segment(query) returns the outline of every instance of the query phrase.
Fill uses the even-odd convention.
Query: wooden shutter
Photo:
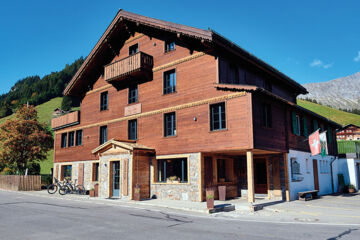
[[[297,134],[298,132],[298,128],[296,118],[296,113],[294,112],[292,112],[292,130],[293,134]]]
[[[303,119],[303,134],[305,137],[309,137],[308,136],[307,121],[305,116]]]
[[[314,133],[318,128],[318,125],[317,120],[314,119],[313,122],[313,129]]]
[[[328,144],[331,144],[332,142],[332,134],[330,126],[328,126],[327,131]]]

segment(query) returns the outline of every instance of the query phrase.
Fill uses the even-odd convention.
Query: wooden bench
[[[299,201],[300,200],[306,201],[309,200],[314,199],[318,197],[318,192],[320,191],[316,190],[312,190],[310,191],[298,192]]]

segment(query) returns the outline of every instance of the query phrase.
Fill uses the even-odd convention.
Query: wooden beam
[[[290,200],[289,183],[289,176],[288,159],[288,153],[284,153],[283,155],[284,159],[284,164],[285,180],[285,185],[286,197],[286,201],[289,202]]]
[[[250,203],[254,203],[255,201],[255,195],[254,176],[254,168],[253,155],[252,151],[247,151],[246,155],[247,157],[247,176],[248,194],[248,202]]]

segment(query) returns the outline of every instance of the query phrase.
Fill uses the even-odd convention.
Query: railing
[[[135,54],[127,57],[116,62],[109,64],[105,66],[104,75],[105,80],[108,81],[116,79],[122,80],[121,79],[136,72],[143,71],[150,72],[152,71],[153,63],[153,57],[149,55],[142,52],[139,52]]]
[[[0,175],[0,189],[6,190],[19,191],[37,191],[41,190],[41,176],[39,175],[30,175],[26,176],[22,175]]]
[[[360,142],[358,141],[337,141],[338,149],[338,153],[341,154],[353,154],[357,156],[355,157],[359,157],[360,155]]]
[[[57,130],[63,128],[75,125],[80,123],[80,111],[74,111],[58,117],[52,119],[51,124],[53,130]]]

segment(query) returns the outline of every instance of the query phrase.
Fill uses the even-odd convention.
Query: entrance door
[[[205,176],[205,187],[208,187],[213,185],[213,168],[212,157],[205,157],[204,160]]]
[[[254,159],[254,177],[255,193],[266,194],[268,193],[267,184],[267,172],[266,159],[264,158],[260,158],[262,159]]]
[[[319,190],[319,184],[318,173],[318,169],[317,160],[315,159],[313,159],[313,166],[314,178],[314,182],[315,190]]]
[[[119,197],[120,195],[120,163],[119,161],[115,161],[113,162],[112,163],[112,197]]]

